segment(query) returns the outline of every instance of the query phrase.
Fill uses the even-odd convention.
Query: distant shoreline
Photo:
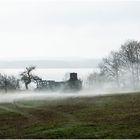
[[[55,68],[59,69],[64,68],[69,68],[67,69],[76,68],[80,68],[78,69],[85,68],[97,68],[98,64],[99,64],[100,60],[93,60],[95,59],[91,60],[86,59],[84,60],[21,60],[11,61],[7,61],[1,60],[0,63],[0,69],[15,69],[24,68],[28,66],[36,66],[38,68],[42,68],[46,69]]]

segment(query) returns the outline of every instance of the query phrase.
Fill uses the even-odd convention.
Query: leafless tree
[[[26,70],[20,74],[21,78],[21,79],[24,83],[27,90],[28,90],[28,86],[32,81],[33,78],[32,71],[35,70],[36,67],[34,66],[30,66],[32,67],[26,67]]]
[[[89,87],[95,87],[102,83],[103,82],[103,78],[100,73],[94,72],[90,74],[89,74],[87,78],[87,83]]]
[[[117,84],[117,86],[120,86],[119,78],[121,70],[120,68],[121,66],[120,56],[121,57],[119,53],[118,52],[114,52],[112,51],[109,56],[109,57],[103,59],[101,63],[99,64],[100,72],[101,74],[106,76],[107,79],[115,81]]]
[[[140,70],[139,72],[140,66],[140,42],[132,40],[129,40],[131,41],[127,41],[124,45],[122,45],[120,50],[119,53],[121,55],[121,59],[122,65],[126,71],[130,73],[131,77],[130,78],[132,82],[134,85],[135,86],[139,83],[140,79]]]

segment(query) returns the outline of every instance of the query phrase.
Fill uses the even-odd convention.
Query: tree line
[[[35,70],[36,67],[34,66],[29,66],[31,67],[26,67],[25,71],[24,71],[20,74],[20,78],[16,78],[15,76],[9,76],[5,74],[0,74],[0,91],[5,91],[6,93],[9,89],[10,91],[19,90],[20,88],[20,82],[23,82],[25,86],[26,90],[28,90],[28,87],[31,82],[33,82],[37,84],[38,84],[38,80],[41,80],[41,78],[37,76],[32,74],[32,71]]]
[[[138,88],[140,84],[140,42],[135,40],[128,40],[130,41],[126,41],[123,45],[122,44],[118,51],[113,51],[106,57],[102,59],[98,66],[99,70],[99,72],[95,72],[89,75],[87,79],[87,80],[91,86],[101,85],[105,84],[110,83],[116,87],[118,88],[123,87],[129,87]]]
[[[106,57],[102,59],[98,66],[99,70],[99,72],[95,72],[90,74],[87,78],[88,85],[92,87],[100,87],[106,85],[111,85],[111,87],[121,88],[130,87],[135,88],[139,88],[140,86],[140,42],[135,40],[129,40],[124,43],[117,51],[111,51],[111,53]],[[15,90],[20,89],[20,82],[23,82],[27,90],[30,83],[33,82],[37,84],[35,85],[38,85],[38,81],[42,79],[41,78],[37,76],[32,74],[32,72],[37,67],[32,66],[27,68],[20,74],[20,78],[16,78],[15,76],[9,76],[0,74],[0,91],[3,90],[7,93],[7,90]]]

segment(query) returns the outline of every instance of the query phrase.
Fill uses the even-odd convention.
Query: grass
[[[137,93],[113,95],[109,95],[96,97],[83,97],[69,98],[62,100],[46,101],[48,100],[38,101],[22,101],[14,103],[10,103],[0,104],[0,138],[37,138],[74,138],[85,138],[83,139],[90,138],[108,138],[106,139],[115,138],[119,139],[126,138],[128,139],[133,138],[140,138],[140,93]]]

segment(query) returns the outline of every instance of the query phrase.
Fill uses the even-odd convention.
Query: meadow
[[[38,100],[22,100],[4,103],[0,103],[0,138],[35,138],[35,139],[42,138],[46,139],[47,138],[57,139],[61,138],[74,138],[72,139],[79,138],[81,139],[92,138],[100,139],[105,138],[115,138],[119,139],[126,138],[140,138],[140,92],[134,92],[127,94],[116,94],[104,95],[92,97],[93,96],[73,97],[56,99],[48,100],[44,99]]]

